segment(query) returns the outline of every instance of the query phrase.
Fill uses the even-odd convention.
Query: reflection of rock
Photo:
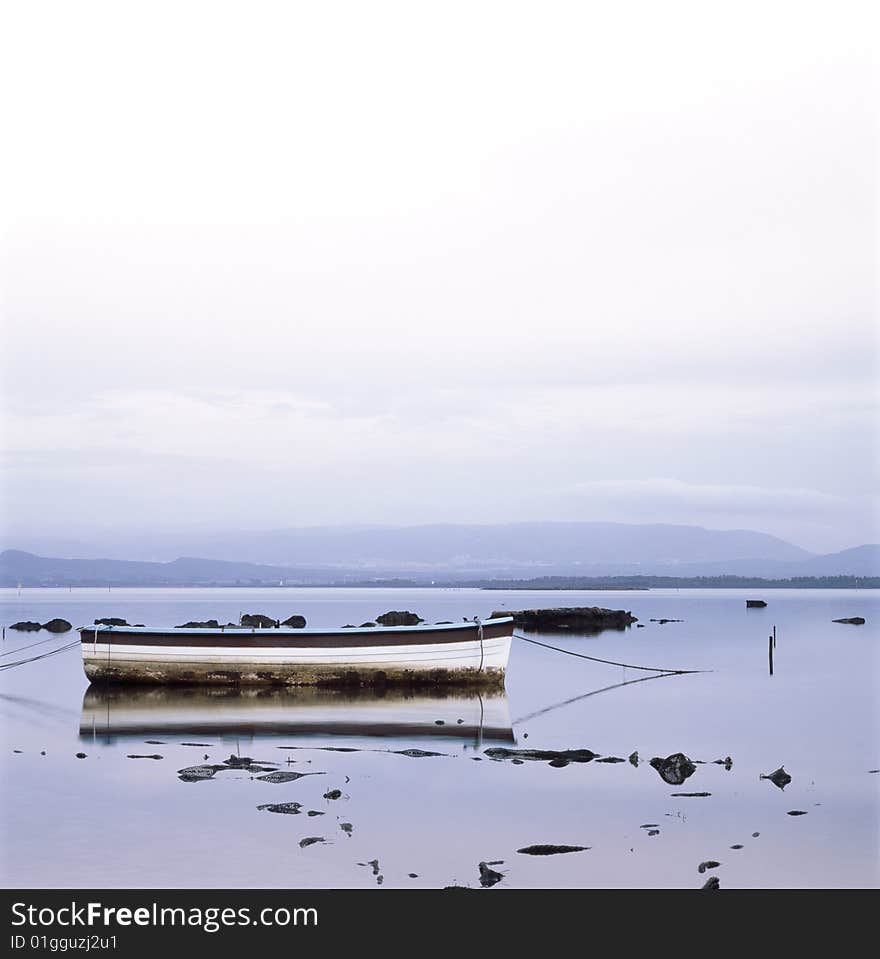
[[[589,850],[590,847],[575,846],[571,845],[537,844],[518,849],[517,852],[521,854],[542,856],[569,853]]]
[[[746,600],[746,608],[763,608],[767,606],[766,601],[760,600]]]
[[[597,607],[572,607],[522,610],[518,611],[494,611],[490,617],[495,618],[513,616],[515,625],[537,632],[545,631],[566,630],[585,633],[597,632],[606,629],[622,629],[637,621],[630,612],[622,610],[613,610]]]
[[[858,617],[853,617],[837,619],[833,620],[833,622],[837,623],[857,625],[862,625],[866,622],[865,618],[857,616]]]
[[[72,624],[68,621],[62,618],[54,618],[43,624],[42,628],[53,633],[60,633],[69,631],[72,627]]]
[[[39,631],[43,626],[38,622],[26,621],[21,621],[11,625],[11,629],[19,631]]]
[[[670,785],[678,786],[683,784],[685,780],[694,774],[696,767],[688,757],[679,752],[671,755],[664,759],[655,757],[650,760],[650,764],[659,774],[664,781]]]
[[[409,611],[390,611],[376,617],[376,622],[384,626],[408,626],[417,625],[424,620],[416,614]]]
[[[500,862],[490,864],[486,862],[480,862],[478,865],[480,880],[480,885],[485,888],[492,887],[504,878],[503,874],[491,868],[491,865],[500,864]]]
[[[792,781],[792,777],[785,771],[783,767],[781,767],[769,774],[761,774],[759,778],[765,779],[770,781],[779,788],[784,790],[785,787]]]

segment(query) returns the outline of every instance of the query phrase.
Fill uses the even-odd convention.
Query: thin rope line
[[[4,670],[46,658],[81,645],[81,641],[77,641],[43,654],[10,663],[0,665],[0,670]]]
[[[56,642],[58,637],[53,635],[43,640],[5,652],[0,654],[0,658],[8,656],[50,642]]]
[[[688,674],[706,672],[708,670],[692,670],[661,668],[636,665],[607,660],[582,654],[527,638],[521,634],[513,633],[515,637],[525,642],[559,652],[595,662],[627,668],[669,674]]]

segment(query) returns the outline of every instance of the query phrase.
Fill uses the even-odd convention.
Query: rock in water
[[[282,621],[282,625],[291,628],[305,628],[306,624],[306,618],[298,614],[294,614],[287,618],[286,620]]]
[[[682,785],[696,770],[694,763],[685,755],[679,752],[671,755],[664,759],[655,757],[650,760],[650,764],[667,784],[677,786]]]
[[[853,617],[837,619],[833,620],[833,622],[837,623],[857,625],[862,625],[866,622],[865,618],[856,616],[858,617]]]
[[[241,626],[249,628],[274,628],[278,624],[276,620],[261,614],[246,614],[241,617]]]
[[[94,620],[94,625],[124,626],[128,626],[129,625],[125,619],[114,617],[105,617]]]
[[[716,890],[720,889],[720,881],[717,876],[710,876],[705,883],[701,888],[707,890]]]
[[[769,774],[761,774],[759,778],[768,780],[782,790],[792,781],[792,777],[785,771],[783,767],[781,767]]]
[[[220,628],[217,620],[213,619],[205,621],[190,621],[175,628],[211,628],[216,629]]]
[[[478,865],[480,880],[480,885],[485,888],[492,887],[504,878],[503,874],[491,868],[487,862],[480,862]]]
[[[518,849],[517,852],[521,854],[543,856],[570,853],[589,850],[591,847],[574,846],[570,845],[536,844]]]
[[[63,618],[54,618],[43,624],[42,628],[53,633],[60,633],[69,631],[72,627],[72,624]]]
[[[424,620],[416,614],[409,611],[389,611],[375,618],[376,622],[383,626],[410,626],[417,625]]]
[[[515,625],[534,632],[564,630],[581,633],[594,633],[607,629],[623,629],[638,620],[629,612],[622,610],[614,610],[597,607],[574,607],[570,608],[554,608],[513,611],[492,611],[491,618],[506,617],[513,616]]]
[[[39,622],[25,621],[21,621],[11,625],[10,629],[21,631],[37,631],[43,628]]]
[[[716,868],[722,864],[719,861],[709,860],[700,863],[698,867],[698,872],[701,874],[705,873],[708,869],[712,869]]]
[[[746,600],[746,608],[763,608],[767,606],[766,601],[760,600]]]

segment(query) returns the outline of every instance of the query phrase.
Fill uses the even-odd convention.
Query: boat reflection
[[[377,738],[409,740],[419,738],[480,742],[515,742],[504,691],[488,693],[467,689],[360,689],[239,687],[134,687],[92,686],[84,693],[80,722],[80,739],[110,743],[117,739],[170,736],[240,738],[272,736]]]

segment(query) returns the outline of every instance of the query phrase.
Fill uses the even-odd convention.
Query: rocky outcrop
[[[53,633],[58,633],[67,632],[72,629],[72,624],[68,621],[62,618],[53,618],[42,625],[42,628]]]
[[[289,617],[280,624],[290,628],[297,628],[295,629],[305,628],[306,624],[306,618],[298,614],[294,614]]]
[[[214,619],[204,621],[190,621],[175,628],[209,628],[216,629],[220,628],[219,622]]]
[[[667,784],[676,786],[684,784],[685,780],[694,774],[696,770],[695,764],[685,755],[679,752],[665,758],[655,757],[650,760],[650,764]]]
[[[530,631],[539,632],[565,630],[581,633],[593,633],[608,629],[622,629],[636,622],[637,618],[627,611],[621,610],[614,610],[598,607],[572,607],[570,608],[553,608],[512,611],[498,610],[492,612],[491,618],[514,617],[514,624]]]
[[[246,614],[241,617],[241,626],[252,628],[273,628],[278,625],[278,621],[261,614]]]
[[[837,623],[857,625],[864,625],[866,621],[865,618],[856,616],[858,617],[853,617],[837,619],[833,620],[833,622]]]
[[[416,614],[409,611],[390,611],[376,617],[376,622],[383,626],[413,626],[423,622],[423,619]]]
[[[43,628],[39,622],[25,621],[21,621],[11,625],[10,629],[21,631],[37,631]]]

